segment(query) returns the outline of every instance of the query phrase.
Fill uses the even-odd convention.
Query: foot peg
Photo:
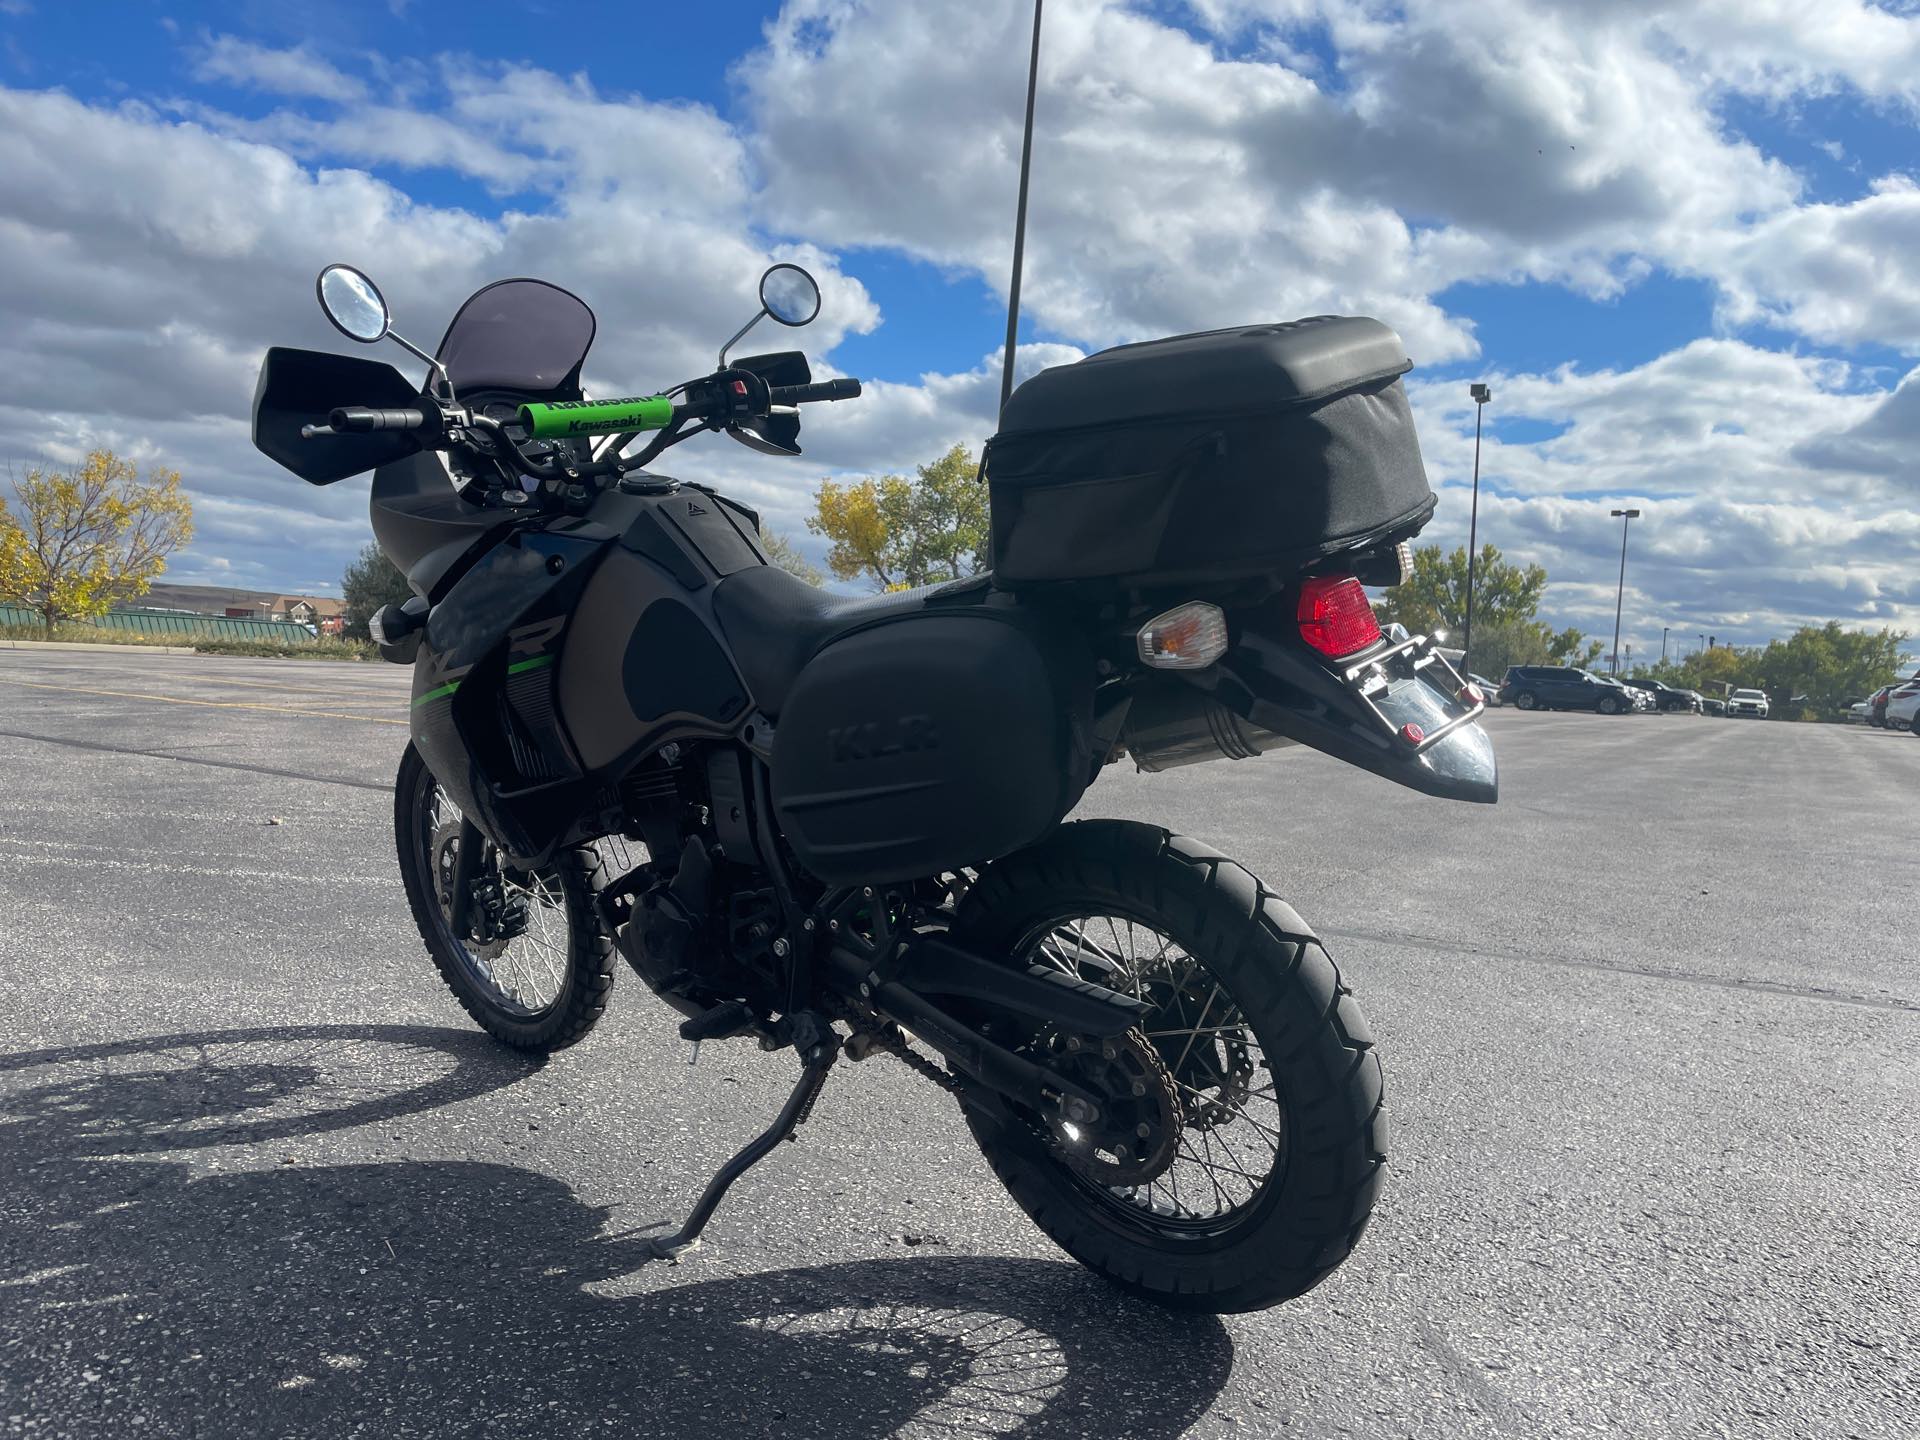
[[[711,1179],[684,1225],[671,1236],[651,1239],[646,1243],[653,1258],[675,1260],[697,1246],[699,1237],[733,1183],[795,1132],[808,1116],[840,1051],[841,1039],[826,1021],[808,1011],[792,1016],[793,1041],[803,1060],[803,1069],[774,1123],[729,1160]],[[683,1024],[681,1033],[691,1039],[712,1038],[712,1034],[688,1034],[689,1028],[702,1025],[717,1012],[710,1011]]]

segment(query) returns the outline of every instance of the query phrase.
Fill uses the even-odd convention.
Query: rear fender
[[[1342,660],[1328,660],[1295,640],[1247,631],[1211,670],[1194,675],[1228,707],[1252,724],[1422,792],[1443,798],[1493,804],[1498,798],[1497,770],[1490,740],[1478,722],[1485,703],[1425,637],[1381,645]]]

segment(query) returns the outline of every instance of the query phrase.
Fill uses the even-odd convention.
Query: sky
[[[1417,367],[1407,379],[1439,510],[1423,541],[1465,542],[1474,451],[1473,381],[1492,386],[1480,465],[1479,537],[1551,574],[1543,615],[1611,641],[1622,533],[1608,511],[1635,506],[1622,635],[1637,658],[1719,640],[1758,644],[1807,623],[1920,626],[1920,0],[1391,0],[1052,0],[1046,7],[1019,364],[1021,374],[1132,339],[1320,313],[1372,314],[1399,330]],[[1022,0],[825,0],[707,5],[316,0],[0,1],[0,464],[64,465],[101,446],[184,473],[200,531],[168,578],[327,594],[368,534],[364,480],[313,490],[252,451],[247,411],[268,344],[348,349],[314,306],[313,275],[330,260],[361,265],[383,286],[400,332],[431,346],[464,295],[502,276],[536,274],[580,293],[600,316],[588,391],[641,394],[710,368],[716,346],[753,310],[756,276],[774,259],[808,265],[826,292],[820,320],[797,335],[821,374],[861,376],[864,399],[809,410],[801,459],[770,459],[711,436],[675,450],[671,470],[737,494],[817,557],[803,521],[819,479],[901,471],[991,433],[997,400],[1031,8]]]

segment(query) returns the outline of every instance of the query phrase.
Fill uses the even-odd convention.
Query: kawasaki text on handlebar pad
[[[666,397],[634,397],[602,401],[587,401],[527,404],[520,407],[519,420],[533,438],[560,438],[592,434],[621,433],[661,429],[672,422],[673,402]]]

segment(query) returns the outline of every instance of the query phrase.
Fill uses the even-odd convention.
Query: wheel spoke
[[[1097,1186],[1102,1200],[1156,1226],[1211,1229],[1234,1220],[1258,1198],[1277,1172],[1284,1151],[1283,1116],[1265,1050],[1235,996],[1202,959],[1161,928],[1134,915],[1069,913],[1037,927],[1023,953],[1035,961],[1128,994],[1150,1008],[1134,1042],[1152,1045],[1173,1082],[1179,1130],[1167,1139],[1171,1160],[1138,1184]]]

